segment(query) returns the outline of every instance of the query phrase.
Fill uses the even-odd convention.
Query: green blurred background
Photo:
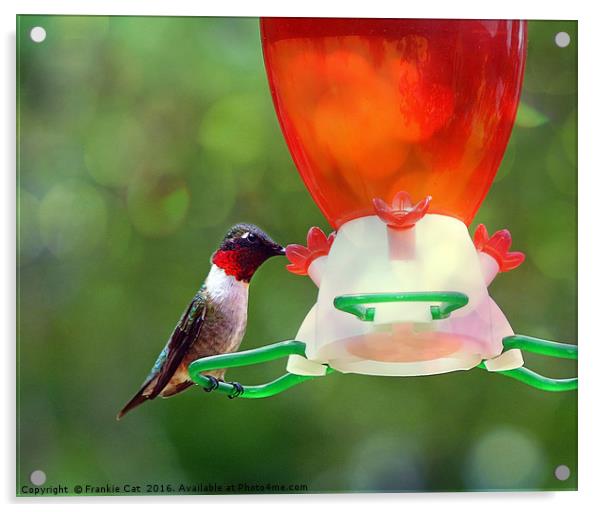
[[[230,400],[193,389],[173,399],[151,402],[117,423],[115,414],[140,384],[187,303],[204,278],[211,253],[229,225],[242,220],[259,224],[283,244],[303,241],[309,225],[328,226],[303,185],[288,154],[271,102],[262,59],[257,19],[228,18],[19,16],[18,20],[18,165],[19,274],[18,423],[18,492],[33,470],[45,470],[48,484],[305,484],[310,491],[515,489],[574,489],[577,484],[577,393],[544,393],[500,376],[474,371],[419,378],[391,378],[341,374],[308,383],[266,401]],[[515,248],[528,254],[524,266],[495,280],[491,291],[517,332],[562,341],[577,342],[576,183],[577,22],[539,21],[529,23],[528,57],[521,107],[505,159],[475,222],[485,222],[490,230],[510,228]],[[286,272],[283,260],[270,260],[251,285],[249,323],[243,349],[293,337],[317,293],[311,281]],[[575,363],[525,356],[529,367],[555,377],[572,376],[577,370]],[[229,377],[248,383],[264,381],[282,372],[282,362],[228,373]],[[31,27],[44,26],[47,39],[38,45],[28,38]],[[558,482],[553,471],[562,463],[571,469],[570,479]],[[569,47],[557,47],[554,36],[563,30],[572,37]]]

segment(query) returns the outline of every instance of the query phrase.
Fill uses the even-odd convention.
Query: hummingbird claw
[[[202,389],[206,392],[211,392],[215,390],[219,387],[219,380],[212,376],[206,376],[210,383],[209,387],[203,387]]]
[[[228,383],[231,384],[234,388],[233,392],[227,396],[229,399],[233,399],[243,394],[244,390],[244,388],[240,383],[236,382],[232,382]]]

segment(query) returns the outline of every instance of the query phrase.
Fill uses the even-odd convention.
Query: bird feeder
[[[261,20],[262,42],[267,73],[275,108],[293,160],[309,192],[334,230],[329,236],[316,227],[309,229],[306,245],[289,245],[286,250],[291,273],[308,276],[318,288],[316,300],[293,340],[250,351],[199,359],[190,366],[190,375],[197,384],[207,385],[203,371],[252,364],[287,355],[287,375],[268,385],[243,388],[242,397],[269,396],[299,382],[334,371],[385,376],[431,375],[479,367],[513,377],[538,388],[557,391],[577,388],[577,379],[549,379],[524,368],[521,349],[560,358],[577,358],[577,347],[515,334],[507,318],[489,294],[488,287],[497,275],[517,268],[526,256],[511,250],[512,237],[506,229],[491,234],[480,224],[471,239],[468,229],[497,172],[511,132],[519,100],[526,57],[526,21],[360,19],[305,19],[267,18]],[[230,384],[222,383],[219,389],[233,396]]]

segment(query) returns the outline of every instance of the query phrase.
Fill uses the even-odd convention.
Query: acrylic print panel
[[[378,376],[336,371],[262,400],[248,399],[255,391],[247,385],[264,383],[284,374],[285,361],[229,369],[224,380],[243,383],[244,394],[230,401],[218,390],[207,394],[196,384],[168,399],[147,400],[117,422],[116,415],[140,387],[183,312],[188,320],[171,349],[193,339],[194,353],[186,346],[159,359],[155,384],[171,360],[170,387],[174,374],[186,382],[188,361],[222,350],[207,340],[237,341],[250,269],[262,263],[249,284],[248,321],[240,350],[249,350],[305,335],[298,330],[319,294],[309,279],[286,271],[287,258],[275,255],[277,245],[302,244],[311,225],[330,233],[328,205],[307,173],[320,157],[319,180],[336,171],[353,194],[356,181],[383,191],[383,179],[413,177],[413,193],[433,194],[420,184],[451,161],[475,169],[501,161],[474,219],[463,232],[469,242],[481,222],[493,233],[507,227],[512,234],[512,250],[526,253],[524,264],[495,278],[488,291],[517,333],[577,344],[576,247],[576,104],[577,22],[567,21],[528,21],[523,85],[509,142],[496,139],[495,153],[479,154],[480,143],[498,135],[493,120],[476,135],[470,101],[459,108],[458,95],[468,96],[457,71],[465,57],[458,42],[471,37],[452,20],[446,20],[454,62],[441,61],[437,74],[429,66],[444,31],[430,44],[427,19],[419,32],[394,19],[387,40],[411,37],[398,45],[372,41],[372,49],[388,47],[379,60],[367,60],[360,28],[368,23],[353,19],[354,34],[328,34],[332,27],[317,19],[311,27],[327,55],[295,54],[304,43],[299,39],[278,55],[270,45],[284,35],[260,33],[260,20],[247,18],[18,16],[18,356],[17,495],[277,493],[411,491],[568,490],[577,488],[577,391],[548,392],[479,368],[424,376]],[[523,351],[525,366],[548,377],[569,378],[577,374],[576,362]],[[348,112],[350,125],[329,134],[328,122],[313,130],[309,115],[325,82],[331,85],[320,108],[332,123]],[[291,104],[276,78],[308,87],[304,109]],[[382,135],[386,140],[371,182],[369,161],[359,153]],[[415,85],[413,99],[385,82],[401,63],[406,81]],[[507,101],[503,88],[487,89],[473,88],[494,106]],[[354,95],[360,84],[385,91],[362,105]],[[222,247],[206,291],[187,309],[211,268],[210,257]],[[252,228],[236,229],[222,245],[227,230],[238,222],[253,223],[270,235],[274,245]],[[327,255],[330,242],[313,233],[313,257]],[[219,307],[229,312],[216,320],[216,291],[225,289],[234,290]],[[468,130],[471,136],[455,149],[443,135]],[[293,76],[280,76],[292,59],[306,59]],[[369,127],[361,138],[348,127],[361,118]],[[339,77],[346,84],[339,103],[331,102]],[[429,213],[416,223],[417,234],[437,216]],[[433,206],[450,204],[437,186]],[[434,327],[428,320],[426,330],[405,331],[399,342]],[[369,75],[388,61],[390,75]],[[358,277],[372,262],[365,260],[348,279]],[[198,334],[213,329],[199,349]],[[335,221],[342,237],[348,224]],[[433,136],[445,154],[428,144]],[[464,194],[463,187],[450,188],[449,193]]]

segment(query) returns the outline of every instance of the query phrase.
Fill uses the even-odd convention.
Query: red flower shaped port
[[[307,240],[307,247],[297,244],[291,244],[286,247],[286,255],[291,264],[287,265],[287,269],[292,273],[300,275],[307,275],[308,269],[311,263],[320,256],[324,256],[328,254],[336,235],[333,231],[327,238],[323,231],[317,227],[313,227],[308,231]]]
[[[495,232],[490,238],[486,228],[483,224],[479,224],[474,235],[474,244],[477,250],[486,253],[495,259],[499,266],[500,272],[505,272],[516,268],[522,264],[525,259],[525,254],[521,252],[508,252],[512,243],[512,238],[510,232],[506,229]]]
[[[432,197],[428,196],[414,205],[411,201],[410,194],[404,191],[400,191],[395,196],[390,206],[383,200],[379,198],[373,198],[373,204],[377,215],[390,228],[403,230],[413,227],[427,213]]]

